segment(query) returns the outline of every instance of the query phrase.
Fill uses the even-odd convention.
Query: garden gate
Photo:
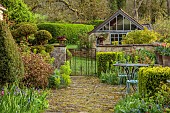
[[[94,48],[90,49],[80,49],[82,50],[76,49],[69,49],[69,50],[72,54],[72,58],[68,61],[70,61],[70,68],[71,66],[72,73],[71,75],[95,75],[97,74],[96,55],[96,49]]]

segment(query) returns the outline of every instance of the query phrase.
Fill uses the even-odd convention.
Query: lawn
[[[69,49],[77,49],[79,47],[76,45],[67,45],[66,48]]]
[[[72,59],[70,61],[72,73],[72,75],[95,75],[96,73],[97,68],[96,65],[97,67],[95,59],[88,58],[78,57],[72,57]]]

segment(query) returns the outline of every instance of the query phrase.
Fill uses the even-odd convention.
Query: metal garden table
[[[117,64],[113,64],[113,66],[119,66],[123,67],[123,68],[125,71],[127,75],[127,80],[135,80],[135,75],[141,66],[142,67],[148,67],[149,65],[150,64],[146,64],[134,63],[115,63]],[[134,90],[136,89],[132,86]],[[124,90],[126,88],[125,86]]]

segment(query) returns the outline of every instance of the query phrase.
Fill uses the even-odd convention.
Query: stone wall
[[[130,45],[121,45],[117,46],[111,45],[99,45],[95,48],[98,49],[95,51],[100,52],[112,52],[110,51],[114,52],[118,52],[120,51],[131,52],[133,50],[145,49],[148,50],[154,51],[154,46],[151,44],[132,44]]]
[[[57,68],[58,68],[62,65],[63,65],[66,60],[66,46],[55,45],[54,48],[55,49],[51,52],[51,56],[55,58],[54,64],[53,65]]]

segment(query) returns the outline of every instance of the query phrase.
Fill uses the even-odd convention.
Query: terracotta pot
[[[161,54],[157,52],[155,52],[156,56],[157,63],[161,65],[163,65],[163,59]]]
[[[170,66],[170,56],[162,56],[163,60],[163,66]]]

